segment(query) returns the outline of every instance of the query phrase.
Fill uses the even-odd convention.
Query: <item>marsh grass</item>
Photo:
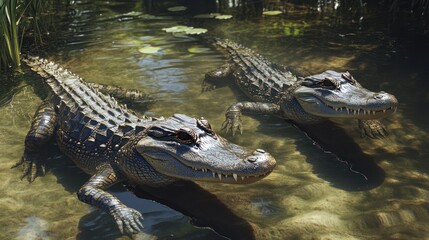
[[[19,19],[17,19],[17,0],[0,0],[0,70],[7,70],[9,69],[18,70],[20,65],[20,43],[18,35],[18,29]]]
[[[46,36],[53,24],[52,16],[58,8],[58,6],[65,1],[59,1],[53,0],[49,1],[37,0],[0,0],[0,71],[20,71],[20,51],[24,39],[34,38],[31,42],[35,48],[44,44],[44,37]]]

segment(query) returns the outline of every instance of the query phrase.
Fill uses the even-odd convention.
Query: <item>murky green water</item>
[[[429,176],[428,123],[429,91],[423,51],[404,39],[386,36],[377,24],[341,24],[296,10],[285,16],[235,18],[228,20],[190,20],[189,15],[163,11],[167,6],[154,6],[149,12],[147,5],[131,4],[113,1],[108,3],[76,2],[72,7],[76,11],[73,20],[67,23],[59,47],[54,47],[49,57],[89,81],[138,89],[152,94],[157,101],[146,114],[156,116],[182,113],[196,117],[205,116],[217,130],[223,121],[225,108],[239,99],[246,98],[236,90],[227,87],[201,94],[201,81],[205,73],[223,64],[225,57],[197,38],[163,32],[162,28],[182,24],[206,27],[215,35],[230,38],[254,49],[275,62],[301,67],[315,73],[330,69],[341,71],[348,70],[367,88],[376,91],[384,90],[397,96],[401,106],[396,114],[383,120],[390,133],[386,140],[361,139],[355,121],[346,121],[338,123],[356,143],[355,151],[360,149],[362,160],[353,162],[353,170],[359,168],[361,173],[349,170],[348,165],[320,149],[301,131],[279,119],[270,116],[244,117],[244,135],[227,138],[232,141],[250,148],[262,148],[273,154],[279,163],[272,174],[260,182],[245,186],[201,183],[188,193],[179,183],[179,195],[171,194],[168,199],[158,200],[168,206],[138,197],[120,187],[112,190],[124,203],[143,212],[145,229],[143,239],[224,239],[210,229],[196,227],[189,222],[212,222],[209,226],[230,237],[247,239],[252,235],[258,239],[420,239],[429,238]],[[19,180],[20,170],[9,167],[22,156],[24,138],[40,99],[33,88],[41,79],[24,75],[25,81],[18,86],[2,84],[0,115],[0,239],[76,239],[102,239],[119,238],[120,234],[111,217],[79,201],[74,193],[89,178],[52,146],[46,155],[49,172],[31,184]],[[148,54],[142,49],[149,46],[160,48],[157,52]],[[193,220],[170,208],[178,209],[185,214],[197,218]],[[369,168],[378,169],[372,176]]]

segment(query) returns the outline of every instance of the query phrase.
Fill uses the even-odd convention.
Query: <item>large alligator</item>
[[[239,87],[253,102],[239,102],[229,107],[226,113],[226,119],[222,126],[227,132],[231,131],[233,135],[238,131],[242,132],[241,112],[269,114],[274,114],[298,124],[302,125],[319,123],[330,118],[349,118],[358,119],[358,124],[362,134],[372,138],[379,137],[385,137],[387,133],[384,126],[377,120],[396,111],[398,103],[397,99],[392,95],[384,92],[373,92],[363,88],[349,72],[340,73],[335,71],[329,70],[320,74],[303,77],[299,77],[296,70],[270,62],[265,58],[248,48],[229,40],[215,39],[215,46],[222,51],[227,53],[229,57],[228,62],[216,70],[207,73],[202,90],[206,90],[214,86],[222,80],[234,80]]]
[[[100,208],[113,216],[121,232],[134,233],[139,232],[142,226],[140,212],[126,206],[105,190],[114,184],[122,182],[133,185],[162,186],[180,179],[242,184],[255,182],[268,175],[273,169],[276,163],[274,158],[268,153],[260,149],[252,151],[231,143],[216,134],[206,119],[202,118],[197,119],[181,114],[176,114],[169,118],[161,118],[139,117],[108,95],[103,94],[91,87],[76,75],[49,61],[35,57],[27,57],[23,61],[45,79],[50,89],[50,94],[37,111],[25,140],[25,149],[23,157],[16,165],[25,167],[21,178],[26,178],[31,182],[38,176],[44,174],[44,164],[37,157],[37,151],[55,135],[60,150],[73,160],[76,165],[92,177],[77,192],[79,200]]]

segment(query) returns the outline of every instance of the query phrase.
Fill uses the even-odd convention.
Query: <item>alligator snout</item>
[[[398,103],[398,101],[395,96],[390,94],[383,91],[376,93],[374,93],[372,97],[375,101],[375,104],[383,104],[386,109],[390,108],[394,109],[397,107]]]
[[[277,164],[276,163],[274,157],[273,157],[263,149],[257,149],[251,155],[246,158],[245,159],[246,162],[257,165],[266,165],[268,166]]]
[[[374,99],[379,100],[385,100],[383,99],[387,100],[389,99],[391,100],[395,100],[396,102],[396,98],[394,96],[383,91],[377,93],[376,92],[373,96]]]

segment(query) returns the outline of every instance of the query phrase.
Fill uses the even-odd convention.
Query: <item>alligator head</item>
[[[241,184],[254,182],[261,179],[270,173],[276,165],[275,159],[268,153],[263,150],[259,149],[252,151],[240,146],[231,143],[215,134],[207,120],[203,118],[197,119],[180,114],[176,114],[168,119],[156,122],[146,130],[146,136],[140,139],[137,143],[135,149],[151,166],[157,172],[174,179],[210,181]]]
[[[393,95],[383,92],[372,92],[362,87],[353,77],[349,72],[341,73],[329,70],[317,75],[307,77],[300,81],[300,85],[294,91],[294,95],[305,112],[315,116],[329,118],[345,118],[368,119],[378,119],[386,116],[396,111],[398,103],[397,99]]]

